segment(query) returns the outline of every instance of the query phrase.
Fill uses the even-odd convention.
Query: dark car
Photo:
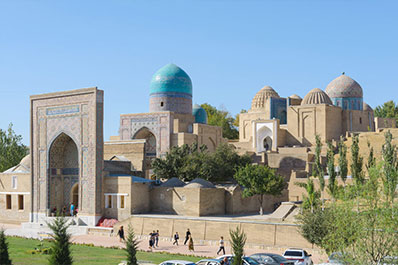
[[[282,256],[277,254],[269,253],[257,253],[252,255],[249,257],[257,261],[262,264],[269,265],[294,265],[294,262],[290,261],[286,259]]]

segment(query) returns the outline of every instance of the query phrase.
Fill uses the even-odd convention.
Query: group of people
[[[191,231],[190,233],[189,227],[186,232],[184,243],[185,246],[188,242],[188,248],[190,251],[194,251],[194,246]],[[174,238],[173,245],[177,245],[178,246],[179,235],[177,231],[174,235]]]
[[[159,235],[159,230],[156,231],[156,233],[154,229],[153,232],[149,234],[150,238],[149,236],[149,248],[152,252],[152,249],[158,247],[159,237],[160,233]]]
[[[57,211],[57,207],[55,207],[51,210],[51,214],[54,216],[59,215],[66,216],[67,214],[67,207],[65,206],[64,205],[60,213]],[[74,217],[77,216],[78,210],[78,208],[73,204],[75,203],[71,203],[69,210],[69,212],[70,216]]]
[[[149,249],[152,251],[153,248],[157,248],[158,247],[159,237],[160,235],[159,230],[152,230],[154,231],[149,234]],[[188,228],[185,235],[184,245],[188,244],[188,248],[190,251],[194,251],[194,245],[192,235],[189,228]],[[219,250],[217,251],[217,255],[222,251],[224,256],[225,254],[225,248],[224,239],[222,235],[219,242]],[[120,226],[119,231],[118,229],[118,234],[120,242],[125,241],[124,235],[124,231],[123,226]],[[179,236],[178,232],[175,232],[173,239],[174,237],[173,245],[177,245],[178,247]]]

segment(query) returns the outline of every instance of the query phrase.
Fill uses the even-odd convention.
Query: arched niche
[[[65,133],[61,133],[52,141],[49,151],[49,161],[48,202],[48,207],[51,211],[55,208],[58,212],[64,207],[69,208],[74,199],[72,195],[72,187],[79,183],[79,152],[76,144],[72,138]],[[77,188],[77,204],[74,205],[78,207],[79,196]]]
[[[145,156],[148,157],[156,157],[157,151],[157,147],[156,138],[154,134],[146,127],[144,127],[137,131],[133,137],[133,139],[144,139],[146,140],[145,147]]]

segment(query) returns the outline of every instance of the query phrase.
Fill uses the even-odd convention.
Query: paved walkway
[[[218,246],[200,245],[195,244],[195,252],[189,252],[188,247],[183,245],[183,240],[180,239],[179,246],[173,246],[172,242],[170,238],[160,238],[158,248],[153,249],[153,252],[166,252],[176,254],[189,254],[204,257],[217,257]],[[85,235],[72,236],[72,242],[80,244],[94,244],[95,246],[112,247],[124,247],[124,243],[119,242],[119,239],[115,236]],[[15,235],[25,237],[33,237],[34,232],[27,229],[22,230],[20,225],[0,223],[0,229],[3,228],[8,235]],[[256,253],[267,252],[281,254],[286,248],[270,247],[264,249],[252,248],[245,248],[245,254],[250,255]],[[313,255],[313,260],[315,264],[327,261],[327,256],[316,249],[305,249]],[[150,251],[148,245],[148,239],[142,238],[140,240],[139,249],[143,251]],[[232,252],[228,246],[226,248],[226,254],[230,254]]]

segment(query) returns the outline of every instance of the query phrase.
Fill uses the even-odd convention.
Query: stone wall
[[[375,125],[375,129],[378,130],[386,128],[397,128],[397,123],[395,118],[387,118],[375,117],[374,119]]]
[[[143,216],[136,215],[124,221],[119,223],[113,228],[116,232],[120,225],[128,226],[128,223],[132,225],[137,235],[142,236],[146,236],[154,230],[159,230],[161,237],[171,238],[175,232],[179,232],[181,241],[184,237],[187,228],[189,228],[196,244],[201,243],[216,244],[221,236],[223,236],[228,245],[229,239],[229,233],[230,229],[235,229],[238,225],[243,229],[247,236],[247,245],[265,247],[269,246],[292,247],[309,248],[312,246],[297,232],[298,225],[291,224],[269,223],[261,221],[245,220],[236,220],[228,218],[221,219],[195,218],[186,218]]]
[[[143,170],[144,150],[145,144],[145,140],[140,139],[136,140],[112,141],[108,141],[104,143],[104,160],[110,160],[113,156],[118,155],[123,156],[129,160],[132,164],[132,170],[141,171]]]
[[[192,216],[216,215],[225,213],[224,195],[225,191],[224,189],[208,188],[191,188],[177,187],[173,188],[159,187],[154,187],[150,192],[150,196],[151,212],[156,213],[179,214],[177,215]]]
[[[29,218],[31,210],[31,178],[30,173],[0,173],[0,221],[13,222],[18,223],[25,222],[29,221]],[[18,196],[23,196],[23,209],[19,209]],[[7,209],[7,195],[11,195],[11,209]],[[15,190],[12,186],[12,177],[17,177],[17,186]]]

